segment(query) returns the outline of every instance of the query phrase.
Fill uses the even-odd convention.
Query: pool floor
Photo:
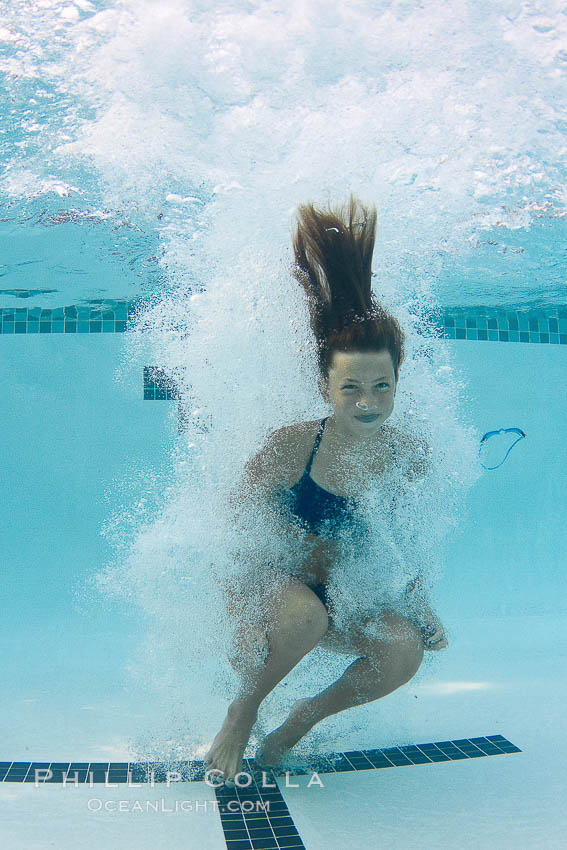
[[[484,735],[501,735],[522,751],[490,757],[469,757],[382,769],[322,771],[314,783],[312,774],[266,777],[278,787],[267,792],[281,810],[279,837],[260,832],[246,835],[237,816],[227,828],[218,810],[223,794],[201,781],[146,784],[137,787],[120,784],[69,785],[2,782],[0,789],[0,844],[14,848],[95,849],[104,843],[114,848],[207,848],[238,850],[293,846],[316,850],[368,847],[411,848],[557,848],[562,846],[567,822],[563,802],[566,784],[565,753],[565,705],[567,694],[563,671],[567,628],[563,618],[531,617],[465,621],[435,675],[424,676],[414,688],[423,724],[415,743],[479,738]],[[82,754],[60,748],[46,759],[44,750],[25,754],[28,761],[109,761],[92,741]],[[12,752],[9,729],[0,761],[17,761],[23,752]],[[346,752],[368,749],[353,734],[343,742]],[[376,739],[375,750],[384,747],[384,742]],[[47,710],[43,719],[48,729],[50,719]],[[70,740],[76,740],[77,730],[70,730]],[[379,702],[370,709],[380,713]]]

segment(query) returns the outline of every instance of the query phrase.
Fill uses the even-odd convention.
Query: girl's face
[[[335,426],[342,432],[358,438],[372,437],[393,412],[396,384],[391,356],[387,349],[377,352],[334,352],[327,382],[320,380],[320,389],[325,400],[333,406]]]

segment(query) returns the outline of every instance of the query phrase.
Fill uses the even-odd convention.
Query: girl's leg
[[[421,634],[415,625],[405,618],[393,612],[387,612],[380,617],[380,626],[387,628],[388,636],[383,639],[370,638],[361,630],[352,633],[349,642],[351,652],[361,652],[361,657],[354,661],[337,681],[315,696],[296,702],[284,724],[265,738],[256,758],[264,764],[277,764],[283,754],[321,720],[346,709],[376,700],[390,693],[411,679],[417,671],[423,659],[423,647]]]
[[[267,614],[267,626],[265,630],[256,626],[254,634],[245,636],[247,645],[242,654],[233,658],[233,664],[241,676],[241,685],[238,694],[229,707],[227,715],[222,727],[205,757],[206,769],[222,771],[224,779],[232,779],[241,770],[243,754],[261,702],[300,660],[321,640],[328,627],[328,617],[325,607],[306,585],[296,580],[290,580],[271,598]],[[263,642],[267,645],[267,657],[265,661],[259,660],[258,653],[253,651]]]

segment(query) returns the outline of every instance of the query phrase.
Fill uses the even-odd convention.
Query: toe
[[[261,748],[256,751],[255,758],[256,763],[262,766],[271,767],[275,767],[276,765],[273,758],[271,759],[267,756]]]

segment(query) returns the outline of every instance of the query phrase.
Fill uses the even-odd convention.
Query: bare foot
[[[317,721],[310,707],[311,699],[306,698],[296,701],[293,705],[289,715],[282,725],[266,736],[257,750],[255,756],[256,761],[261,764],[274,766],[278,764],[284,754],[300,740],[313,726]]]
[[[214,739],[211,747],[204,757],[205,766],[208,771],[213,769],[221,771],[224,780],[232,780],[242,769],[242,758],[249,739],[251,730],[257,716],[257,710],[252,709],[238,700],[234,700],[229,707],[225,720],[221,729]]]

